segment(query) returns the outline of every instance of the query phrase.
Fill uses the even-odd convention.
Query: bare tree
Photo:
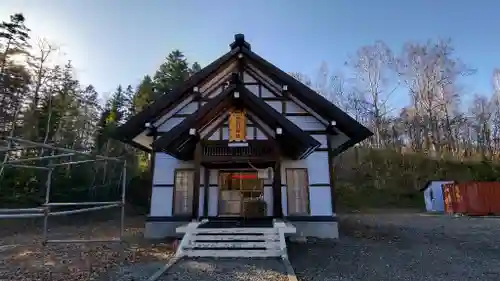
[[[360,100],[360,105],[363,105],[368,116],[369,121],[375,136],[373,145],[378,148],[382,146],[383,141],[381,136],[383,128],[384,118],[389,113],[388,103],[391,96],[397,88],[397,81],[394,74],[394,63],[395,61],[393,53],[387,45],[381,41],[374,42],[374,44],[363,46],[357,50],[356,55],[349,60],[348,64],[353,72],[354,77],[353,82],[353,88]]]
[[[441,40],[436,42],[429,41],[425,44],[413,43],[409,43],[404,46],[402,55],[398,59],[398,71],[401,77],[408,89],[410,95],[412,106],[415,111],[415,118],[419,119],[425,124],[424,128],[425,149],[430,151],[432,154],[441,152],[442,139],[444,134],[442,127],[443,122],[450,113],[452,103],[459,98],[460,91],[456,91],[458,82],[460,77],[471,74],[473,70],[469,68],[458,58],[454,56],[454,49],[451,44],[450,40]]]
[[[35,121],[39,119],[40,113],[40,100],[46,96],[50,100],[52,94],[49,89],[51,80],[54,80],[53,67],[50,65],[52,56],[60,49],[46,39],[42,38],[37,41],[35,54],[31,55],[28,61],[28,66],[30,67],[32,74],[32,84],[31,86],[32,90],[29,103],[30,105],[28,110],[29,114],[26,118],[31,119],[27,121],[34,127],[27,128],[28,138],[37,139],[39,138],[38,133],[39,133],[38,122]],[[49,112],[51,109],[49,106]]]
[[[485,159],[492,154],[491,147],[491,126],[492,109],[491,105],[486,97],[476,94],[474,97],[473,102],[469,109],[471,116],[470,121],[471,127],[476,135],[474,139],[478,151],[481,155],[483,159]]]

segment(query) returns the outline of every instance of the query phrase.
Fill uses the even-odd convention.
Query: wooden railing
[[[202,141],[202,148],[203,154],[202,156],[205,161],[208,160],[220,161],[227,160],[242,160],[249,159],[247,160],[264,159],[270,159],[274,157],[275,153],[275,149],[274,145],[271,141],[265,140],[252,140],[248,142],[248,146],[238,147],[232,147],[228,145],[228,141]]]

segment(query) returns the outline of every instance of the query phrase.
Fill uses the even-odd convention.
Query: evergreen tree
[[[154,90],[154,85],[152,80],[150,76],[146,75],[138,86],[134,96],[133,97],[131,107],[131,111],[132,115],[136,114],[139,112],[156,98]]]
[[[191,67],[190,72],[191,76],[192,75],[196,73],[201,70],[201,66],[198,64],[200,63],[194,62]]]
[[[10,16],[10,22],[1,21],[0,26],[0,45],[2,52],[0,59],[0,74],[3,74],[8,61],[9,56],[21,53],[25,53],[29,46],[27,42],[30,38],[29,34],[30,30],[25,25],[25,18],[22,13],[18,13]]]
[[[14,133],[15,128],[20,126],[18,119],[23,101],[21,100],[28,90],[30,82],[30,75],[24,66],[12,63],[9,59],[14,55],[27,53],[29,34],[30,30],[24,25],[25,19],[22,14],[15,14],[10,16],[10,22],[1,21],[0,26],[0,131],[9,132]]]
[[[168,93],[179,86],[183,81],[189,77],[190,71],[189,65],[183,53],[179,50],[173,50],[167,57],[164,63],[162,63],[153,78],[155,89],[162,94]]]

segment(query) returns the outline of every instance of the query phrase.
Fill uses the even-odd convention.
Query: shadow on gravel
[[[304,244],[289,244],[289,256],[299,280],[382,280],[386,281],[399,280],[491,280],[500,281],[500,253],[498,232],[500,228],[487,221],[475,220],[451,220],[447,218],[432,218],[416,215],[396,215],[371,214],[369,215],[341,216],[339,221],[340,231],[340,239],[336,241],[328,240],[312,240]]]

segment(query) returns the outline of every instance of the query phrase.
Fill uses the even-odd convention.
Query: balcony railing
[[[230,161],[241,160],[253,160],[260,159],[264,160],[273,158],[276,150],[273,143],[268,140],[252,140],[248,142],[248,146],[236,147],[229,146],[228,141],[202,141],[203,159],[205,161],[221,161],[226,160]]]

